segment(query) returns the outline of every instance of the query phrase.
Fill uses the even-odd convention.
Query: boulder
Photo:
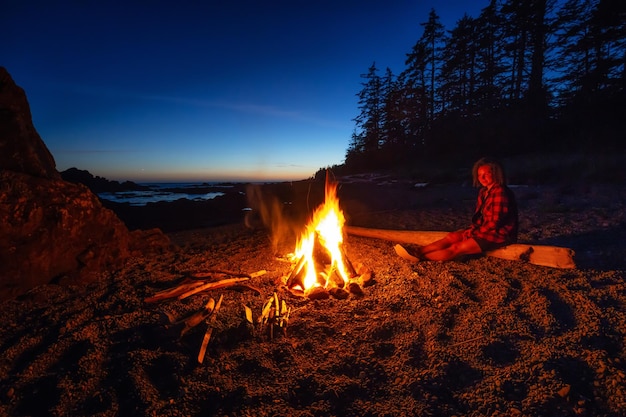
[[[15,84],[4,68],[0,67],[0,224],[2,228],[0,235],[0,300],[21,294],[38,285],[54,283],[62,284],[87,282],[104,278],[131,256],[153,251],[162,252],[170,249],[169,240],[160,230],[130,232],[124,223],[110,210],[102,206],[100,199],[85,186],[64,181],[56,169],[54,159],[32,125],[29,106],[24,91]]]
[[[56,169],[56,165],[53,157],[33,126],[31,113],[24,90],[15,84],[10,75],[5,68],[0,67],[0,169],[15,171],[38,177],[56,179],[60,179],[60,174]]]

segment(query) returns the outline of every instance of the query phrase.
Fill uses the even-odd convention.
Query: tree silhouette
[[[359,115],[354,119],[356,126],[346,157],[346,166],[369,168],[389,167],[414,158],[469,158],[486,153],[499,156],[560,149],[623,150],[626,127],[624,118],[626,73],[626,2],[619,0],[568,0],[559,4],[554,0],[491,0],[476,19],[464,14],[446,34],[434,9],[430,11],[427,21],[421,24],[424,31],[406,56],[405,67],[396,78],[388,68],[381,79],[374,63],[369,69],[359,93]]]
[[[366,159],[371,163],[375,161],[378,156],[378,151],[384,136],[383,129],[383,115],[384,99],[382,92],[381,80],[375,63],[373,63],[366,74],[360,76],[366,81],[362,82],[363,89],[358,94],[358,106],[360,113],[354,120],[356,124],[356,128],[346,155],[346,161],[353,161],[360,166]]]

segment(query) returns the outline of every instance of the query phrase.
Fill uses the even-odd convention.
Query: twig
[[[448,346],[453,347],[464,344],[479,340],[484,338],[486,336],[479,336],[474,338],[462,341],[450,345]]]
[[[212,324],[215,320],[217,314],[220,308],[223,299],[223,295],[221,295],[211,314],[211,317],[209,325],[205,333],[197,359],[200,364],[202,364],[211,335],[213,329]]]
[[[204,278],[209,277],[213,274],[218,274],[227,275],[235,277],[246,277],[251,278],[250,274],[232,271],[215,269],[213,270],[208,270],[203,272],[199,272],[191,273],[190,275],[197,278]]]

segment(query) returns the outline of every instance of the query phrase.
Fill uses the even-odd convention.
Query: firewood
[[[182,283],[173,288],[157,292],[153,295],[144,299],[144,302],[150,303],[160,301],[185,295],[181,299],[194,294],[184,295],[204,285],[212,284],[207,288],[198,291],[203,291],[206,289],[222,288],[222,284],[215,286],[211,286],[215,283],[222,283],[227,284],[230,282],[237,282],[256,277],[261,276],[267,273],[264,269],[250,274],[217,270],[213,270],[206,272],[200,272],[191,274],[195,279],[185,278]],[[229,276],[236,275],[235,281],[228,281],[227,279],[219,281],[214,281],[207,282],[206,278],[211,278],[215,279],[218,276]],[[236,287],[243,289],[249,289],[260,294],[260,290],[251,286],[241,284]]]
[[[249,279],[248,277],[243,277],[239,278],[233,278],[225,279],[220,281],[212,282],[207,283],[197,287],[178,296],[178,299],[181,300],[190,296],[198,293],[203,291],[215,289],[224,288],[238,284]]]
[[[260,316],[258,317],[257,322],[263,326],[266,326],[271,340],[273,340],[274,334],[274,327],[276,326],[283,329],[283,332],[286,332],[286,328],[291,310],[287,305],[284,299],[280,300],[277,293],[275,291],[265,303]]]
[[[337,287],[335,287],[328,290],[328,292],[333,298],[341,300],[347,299],[349,297],[349,293],[345,289]]]
[[[301,256],[294,265],[289,274],[286,281],[286,285],[289,287],[294,287],[293,282],[295,281],[302,270],[306,262],[306,258],[303,256]]]
[[[252,312],[252,309],[246,305],[244,305],[245,316],[247,321],[251,324],[254,324]]]
[[[213,270],[209,270],[201,272],[194,272],[190,275],[196,278],[206,278],[210,277],[219,276],[245,277],[250,278],[250,274],[240,272],[224,270],[217,269]]]
[[[341,246],[341,253],[345,267],[346,267],[347,271],[350,275],[350,279],[358,275],[355,268],[350,260],[347,255],[343,246]]]
[[[359,296],[363,296],[364,294],[363,290],[360,285],[356,282],[350,282],[348,286],[348,291],[352,294]]]
[[[272,295],[265,303],[260,316],[259,315],[258,322],[264,324],[268,322],[270,315],[270,311],[274,302],[274,299]]]
[[[184,323],[184,327],[181,331],[181,336],[183,336],[186,332],[200,323],[211,314],[214,310],[215,306],[215,302],[213,298],[210,298],[206,305],[200,310],[183,319],[182,319],[174,324]]]
[[[286,303],[284,299],[281,302],[281,306],[280,315],[284,317],[287,313],[288,312],[288,308]],[[282,324],[281,322],[281,326],[282,328]]]
[[[204,281],[200,281],[185,279],[182,283],[175,287],[155,293],[153,296],[145,298],[143,302],[151,303],[177,297],[182,294],[192,289],[200,286],[204,284]]]
[[[288,321],[290,316],[291,311],[291,307],[287,307],[287,309],[285,313],[284,314],[284,318],[285,326]]]
[[[365,287],[369,286],[373,284],[373,276],[372,271],[364,268],[362,273],[357,278],[356,282],[363,287]]]
[[[217,313],[220,309],[223,298],[223,295],[221,295],[217,303],[213,309],[211,313],[211,322],[208,327],[205,333],[197,359],[200,364],[204,362],[203,361],[206,351],[213,329],[212,324],[215,320]]]
[[[197,357],[198,363],[202,364],[203,362],[206,351],[213,329],[213,328],[209,326],[206,331],[204,335],[200,350]]]
[[[318,261],[322,264],[326,264],[330,263],[332,259],[331,255],[324,245],[320,240],[317,235],[314,241],[313,252],[313,258]]]
[[[574,251],[569,248],[545,245],[525,244],[516,243],[505,246],[495,250],[486,252],[485,255],[508,260],[523,261],[536,265],[567,269],[576,267],[574,260]],[[397,242],[398,243],[406,243],[420,245],[426,245],[444,237],[449,232],[431,231],[387,230],[383,229],[374,229],[351,226],[348,226],[343,229],[350,235],[374,238]]]
[[[307,293],[307,297],[312,300],[316,300],[327,299],[329,298],[329,294],[327,290],[321,287],[314,287]]]
[[[341,275],[339,271],[335,266],[334,268],[332,268],[326,281],[328,283],[329,279],[335,286],[341,288],[345,287],[346,283]],[[328,287],[328,285],[325,286]]]

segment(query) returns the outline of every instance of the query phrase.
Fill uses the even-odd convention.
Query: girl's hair
[[[495,160],[488,158],[484,157],[475,162],[472,169],[473,183],[474,187],[480,187],[481,185],[478,179],[478,169],[483,166],[489,166],[492,172],[493,178],[495,182],[500,185],[505,185],[506,183],[505,175],[504,170],[501,164]]]

